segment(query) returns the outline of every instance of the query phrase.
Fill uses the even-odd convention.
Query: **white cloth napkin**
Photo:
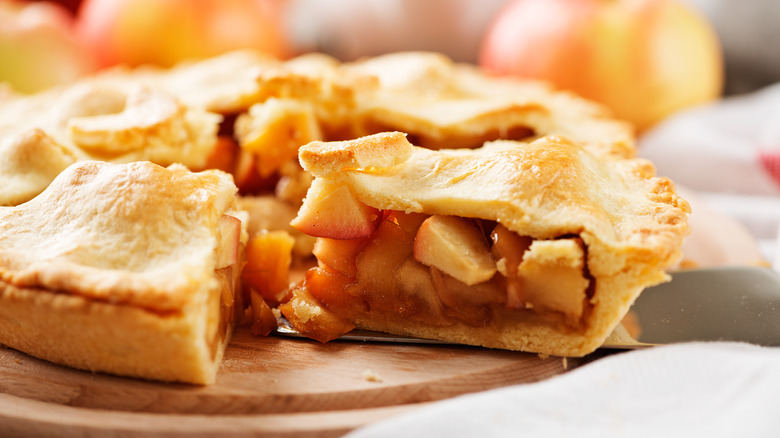
[[[754,93],[726,98],[716,103],[698,107],[678,113],[642,136],[639,143],[639,154],[654,161],[660,174],[670,177],[676,182],[697,191],[752,195],[780,196],[780,169],[773,165],[776,156],[780,156],[780,83]]]
[[[780,349],[736,343],[686,343],[614,354],[556,377],[536,383],[512,386],[447,400],[353,431],[348,437],[499,437],[654,437],[780,437]]]

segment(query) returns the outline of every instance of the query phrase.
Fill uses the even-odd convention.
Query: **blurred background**
[[[541,79],[599,102],[636,127],[641,155],[652,159],[660,173],[707,200],[709,206],[739,220],[758,239],[763,255],[771,260],[776,252],[780,209],[780,2],[769,0],[199,0],[76,0],[44,1],[0,0],[0,79],[19,92],[30,93],[117,65],[152,64],[167,67],[188,59],[202,58],[239,48],[252,48],[285,59],[307,52],[324,52],[344,61],[396,51],[419,50],[442,52],[457,61],[477,64],[494,73]]]
[[[70,39],[69,34],[81,34],[83,42],[104,67],[108,63],[152,63],[169,64],[178,60],[208,55],[240,47],[255,47],[283,57],[308,51],[321,51],[345,60],[403,50],[425,50],[441,52],[458,61],[479,63],[480,49],[493,23],[503,14],[507,15],[513,0],[271,0],[64,0],[35,2],[0,0],[0,55],[3,62],[0,79],[8,79],[11,47],[15,37],[31,39],[34,26],[58,28],[63,39]],[[717,34],[725,60],[725,95],[748,92],[780,80],[780,59],[776,45],[780,40],[780,3],[769,0],[676,0],[692,8],[705,19]],[[642,3],[665,3],[667,0],[651,1],[555,0],[540,2],[530,0],[515,3],[550,3],[545,12],[535,17],[542,20],[537,27],[546,27],[549,34],[563,20],[554,18],[561,7],[577,9],[601,7],[608,8],[615,3],[623,3],[628,8],[643,9]],[[23,11],[26,3],[52,3],[62,11]],[[132,39],[149,46],[131,52],[127,46]],[[113,41],[91,42],[98,34]],[[540,30],[524,33],[538,38]],[[203,35],[205,23],[212,29]],[[649,20],[653,14],[644,11],[645,18]],[[107,54],[113,44],[116,54]],[[518,31],[515,37],[522,39],[523,31]],[[49,29],[53,40],[56,32]]]

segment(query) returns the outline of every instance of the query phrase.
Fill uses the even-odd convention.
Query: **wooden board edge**
[[[134,413],[72,407],[36,401],[0,393],[0,437],[91,437],[106,436],[134,438],[147,437],[152,435],[162,437],[244,437],[261,435],[265,437],[331,437],[340,436],[364,425],[405,413],[429,404],[425,403],[356,410],[283,414],[237,415],[216,416],[208,415]]]

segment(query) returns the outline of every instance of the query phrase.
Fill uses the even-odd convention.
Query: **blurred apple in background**
[[[633,123],[639,131],[643,131],[678,110],[715,99],[721,95],[723,83],[723,62],[719,42],[709,23],[699,12],[673,0],[514,0],[501,11],[486,34],[480,49],[479,63],[493,72],[547,80],[561,88],[572,90],[585,97],[602,103],[611,108],[617,116]]]
[[[97,56],[101,66],[154,64],[167,67],[184,60],[203,58],[242,48],[252,48],[282,58],[287,57],[289,51],[284,34],[283,21],[279,18],[283,12],[284,2],[271,0],[84,0],[79,10],[77,30],[82,38]]]
[[[17,92],[35,92],[51,86],[73,80],[94,70],[95,64],[90,54],[81,47],[73,31],[73,17],[68,10],[58,4],[44,3],[30,3],[19,1],[0,1],[0,82],[8,82]]]

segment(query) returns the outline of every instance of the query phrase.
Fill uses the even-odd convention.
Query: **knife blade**
[[[736,266],[730,267],[691,269],[672,273],[672,281],[646,289],[631,307],[638,319],[641,332],[638,341],[646,343],[665,344],[692,341],[736,341],[768,346],[780,346],[780,275],[772,269],[752,266]]]

